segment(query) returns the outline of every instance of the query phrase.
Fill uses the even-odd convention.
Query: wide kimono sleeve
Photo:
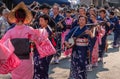
[[[4,42],[0,41],[0,74],[5,74],[9,73],[17,67],[18,67],[19,63],[20,65],[20,61],[19,58],[12,52],[14,52],[14,48],[11,43],[9,39]]]
[[[14,48],[11,42],[10,41],[10,31],[8,31],[2,38],[0,41],[0,59],[4,59],[4,60],[8,59],[10,55],[14,52]]]
[[[97,35],[99,45],[103,44],[102,43],[102,38],[105,34],[105,28],[104,30],[101,26],[101,31],[98,32],[98,37]]]
[[[14,52],[14,48],[10,41],[10,39],[6,40],[5,42],[1,42],[0,40],[0,60],[4,59],[2,60],[4,60],[8,59],[10,55]]]
[[[37,49],[41,59],[42,58],[43,58],[47,56],[52,55],[56,53],[56,51],[52,44],[48,38],[48,34],[46,29],[38,29],[34,30],[36,35],[34,36],[32,37],[34,37],[33,41],[34,41]]]
[[[46,30],[44,29],[34,29],[31,28],[30,32],[29,30],[28,38],[31,38],[29,39],[35,42],[40,44],[41,42],[48,38],[48,34]]]
[[[8,38],[9,40],[11,35],[9,34],[11,34],[10,31],[12,30],[8,30],[3,36],[1,40],[1,42],[5,42]]]
[[[66,35],[65,40],[66,41],[70,40],[69,39],[69,37],[70,39],[73,34],[76,28],[77,30],[77,27],[76,27],[72,29],[71,29],[69,33]]]

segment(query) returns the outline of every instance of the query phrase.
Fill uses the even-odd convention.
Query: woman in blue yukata
[[[45,57],[41,58],[39,52],[38,54],[38,50],[36,48],[36,46],[34,52],[35,52],[34,55],[34,75],[33,79],[49,79],[49,74],[48,76],[49,69],[49,65],[52,58],[52,56],[53,54],[50,55]],[[37,29],[45,29],[47,32],[46,36],[47,34],[48,36],[49,40],[51,36],[52,38],[52,30],[50,26],[48,24],[49,20],[49,16],[45,14],[41,14],[39,17],[39,26],[41,26]]]
[[[86,25],[87,21],[87,18],[84,16],[80,16],[78,21],[79,25],[79,26],[76,27],[71,30],[68,34],[65,39],[65,45],[68,47],[70,47],[69,39],[72,37],[74,38],[75,43],[73,47],[71,58],[71,64],[70,75],[70,79],[87,79],[86,68],[86,63],[88,54],[89,46],[88,47],[89,42],[89,38],[90,36],[93,37],[92,33],[88,28]]]

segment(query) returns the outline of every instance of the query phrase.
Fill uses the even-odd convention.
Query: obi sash
[[[77,46],[88,46],[88,39],[84,38],[77,38],[76,41],[75,41]]]
[[[17,56],[21,59],[29,59],[30,47],[30,42],[28,38],[13,38],[15,39],[11,39],[11,41],[15,49],[14,52],[16,55]]]

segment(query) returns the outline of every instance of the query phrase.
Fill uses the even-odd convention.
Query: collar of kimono
[[[25,25],[23,24],[21,25],[16,25],[15,28],[20,29],[24,28]]]

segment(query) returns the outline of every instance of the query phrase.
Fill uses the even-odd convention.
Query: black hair
[[[78,9],[78,13],[80,9],[83,9],[86,13],[86,11],[85,7],[81,7]]]
[[[40,7],[40,9],[46,9],[44,8],[50,9],[51,8],[47,3],[43,3]]]
[[[102,8],[102,10],[101,8],[99,12],[101,13],[102,11],[105,15],[106,14],[106,10]]]
[[[26,13],[24,9],[21,8],[19,9],[15,12],[15,17],[17,20],[17,22],[22,21],[23,23],[26,17]]]
[[[5,8],[4,7],[0,7],[0,15],[2,15],[2,13]]]
[[[33,17],[35,17],[36,13],[35,11],[31,11]]]
[[[88,19],[87,16],[79,16],[78,21],[79,23],[79,19],[82,17],[85,18],[87,24]]]
[[[47,20],[49,24],[49,22],[50,20],[48,15],[44,14],[42,14],[38,17],[40,18],[44,18],[44,20]]]
[[[111,10],[110,15],[114,15],[114,12],[112,11]]]
[[[0,6],[1,8],[4,4],[4,3],[0,1]]]
[[[106,4],[104,7],[105,9],[109,9],[109,8]]]
[[[71,13],[71,11],[69,10],[67,10],[66,13]]]

